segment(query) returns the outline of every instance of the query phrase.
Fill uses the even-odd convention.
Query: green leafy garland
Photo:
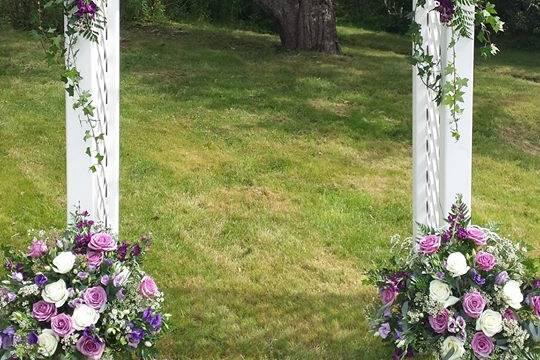
[[[411,16],[412,20],[409,31],[411,37],[413,48],[411,59],[412,65],[416,66],[418,75],[425,86],[436,94],[435,99],[438,105],[443,105],[449,108],[451,116],[451,134],[458,141],[460,137],[459,128],[460,117],[464,110],[462,105],[464,101],[463,97],[465,90],[469,85],[469,79],[458,76],[456,65],[456,44],[460,38],[473,38],[470,29],[474,24],[478,26],[477,40],[481,43],[480,52],[483,57],[487,57],[497,54],[499,50],[491,40],[491,34],[503,31],[504,22],[498,16],[494,5],[484,0],[440,0],[438,8],[432,9],[427,9],[427,0],[417,0]],[[447,63],[442,71],[437,71],[443,66],[439,60],[435,60],[434,56],[428,53],[424,46],[424,40],[421,33],[421,25],[415,21],[414,15],[421,9],[440,12],[441,20],[451,31],[451,36],[448,46],[450,56]],[[474,11],[467,10],[470,6],[474,6]]]
[[[81,126],[85,125],[89,128],[85,132],[84,141],[88,143],[85,153],[94,160],[90,167],[90,171],[95,172],[102,166],[105,157],[104,144],[105,134],[98,131],[97,125],[98,121],[95,117],[95,107],[92,100],[92,95],[90,91],[82,88],[81,83],[83,79],[79,70],[76,65],[78,53],[76,46],[80,37],[98,44],[98,32],[104,28],[106,20],[102,11],[92,0],[42,0],[37,0],[38,8],[38,29],[32,32],[38,37],[46,55],[49,65],[60,63],[65,67],[60,79],[63,83],[67,93],[73,100],[73,109],[79,110],[79,119]],[[61,8],[65,19],[65,30],[61,32],[54,28],[45,29],[43,25],[43,10],[50,8]]]

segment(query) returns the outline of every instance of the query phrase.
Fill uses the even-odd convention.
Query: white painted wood
[[[456,44],[456,69],[459,77],[469,79],[469,85],[464,91],[464,112],[460,115],[459,128],[460,139],[456,141],[451,135],[451,114],[447,108],[441,106],[441,147],[440,174],[441,194],[440,198],[442,210],[441,217],[448,213],[458,194],[463,195],[463,201],[471,210],[472,200],[472,140],[473,118],[473,86],[474,64],[474,25],[469,29],[473,38],[460,37]],[[452,34],[446,29],[444,39],[445,46],[449,41]],[[447,52],[444,57],[448,58],[452,55]],[[469,10],[474,11],[474,6],[468,6]]]
[[[67,171],[67,206],[68,214],[78,206],[83,210],[88,210],[93,218],[104,223],[114,231],[118,233],[119,223],[119,1],[96,1],[106,16],[107,22],[104,30],[100,32],[98,45],[80,37],[77,46],[78,50],[76,67],[82,75],[81,89],[91,91],[93,103],[96,109],[95,114],[96,134],[105,133],[105,140],[99,146],[99,152],[105,156],[102,167],[98,167],[97,172],[93,173],[88,169],[96,162],[85,154],[87,146],[91,146],[92,150],[96,150],[96,144],[90,140],[84,141],[85,132],[88,127],[81,112],[73,109],[73,99],[66,94],[66,149]]]
[[[462,194],[465,203],[470,207],[471,203],[472,157],[472,106],[474,43],[473,39],[461,38],[457,44],[457,54],[456,65],[459,76],[469,78],[469,86],[466,90],[464,109],[459,122],[460,140],[456,141],[451,135],[450,118],[449,110],[444,106],[437,106],[434,93],[428,90],[417,75],[417,70],[413,67],[413,230],[416,235],[417,228],[416,223],[421,223],[436,227],[442,225],[445,217],[458,194]],[[441,60],[436,70],[439,74],[446,65],[448,55],[447,46],[450,36],[449,30],[440,23],[437,11],[429,11],[436,7],[435,0],[427,0],[426,9],[420,9],[416,14],[416,21],[420,24],[425,47],[436,61]],[[474,35],[474,27],[470,30]]]
[[[413,66],[413,205],[413,230],[416,234],[417,223],[427,224],[433,226],[439,226],[439,189],[439,138],[440,134],[439,115],[439,108],[436,102],[436,93],[427,89],[417,73],[417,69]],[[432,10],[436,5],[434,0],[428,0],[424,9],[419,9],[415,15],[416,22],[421,25],[421,33],[424,40],[424,48],[433,56],[436,63],[441,57],[440,39],[441,35],[441,26],[437,12]],[[434,76],[441,71],[439,67],[435,72]]]

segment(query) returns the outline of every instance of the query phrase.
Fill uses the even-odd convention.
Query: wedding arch
[[[472,126],[474,47],[474,21],[465,21],[460,31],[469,36],[456,36],[451,28],[441,20],[440,12],[434,10],[442,4],[434,0],[414,0],[417,41],[413,50],[418,63],[413,68],[413,224],[424,223],[433,226],[440,225],[444,215],[448,212],[457,194],[462,194],[465,204],[471,205],[472,149]],[[73,43],[74,47],[66,52],[68,69],[78,69],[81,80],[78,88],[90,95],[94,110],[90,121],[81,121],[89,115],[78,97],[66,92],[67,172],[67,211],[76,206],[86,209],[115,231],[119,230],[119,142],[120,138],[119,97],[119,26],[120,18],[118,1],[95,0],[103,19],[97,21],[101,26],[94,27],[95,33],[93,38],[79,32],[68,33],[66,43],[68,47]],[[455,110],[441,101],[442,84],[449,64],[454,65],[454,78],[468,81],[468,86],[461,86],[457,91],[462,91],[462,96],[459,114],[460,126],[458,131]],[[460,1],[464,18],[475,14],[475,1]]]

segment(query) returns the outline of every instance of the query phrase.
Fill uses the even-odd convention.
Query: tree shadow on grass
[[[386,140],[411,143],[411,114],[410,69],[407,65],[405,42],[402,37],[380,33],[372,33],[361,30],[345,35],[346,54],[342,56],[330,56],[306,53],[280,53],[275,51],[276,39],[272,36],[246,32],[222,31],[211,27],[202,29],[192,28],[183,32],[159,27],[159,36],[149,35],[138,30],[128,34],[128,44],[124,55],[125,71],[130,74],[133,84],[152,88],[152,92],[166,95],[165,100],[180,104],[195,104],[221,113],[231,109],[241,109],[258,117],[258,122],[235,124],[240,134],[247,129],[256,127],[273,131],[318,136],[344,135],[357,140]],[[520,143],[506,141],[507,137],[490,124],[489,113],[498,113],[502,119],[512,119],[503,102],[491,103],[486,112],[485,101],[476,101],[475,113],[476,131],[482,134],[488,129],[490,137],[496,137],[497,147],[482,144],[474,149],[487,156],[515,161],[527,168],[540,166],[534,155],[523,154]],[[146,54],[153,54],[151,59],[141,60]],[[171,31],[177,31],[175,36],[165,35]]]

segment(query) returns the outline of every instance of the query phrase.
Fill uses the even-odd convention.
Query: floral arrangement
[[[369,281],[378,287],[382,306],[371,320],[375,335],[395,345],[394,360],[412,357],[417,353],[433,355],[437,358],[445,360],[470,359],[537,359],[540,339],[540,279],[533,280],[537,270],[535,262],[527,258],[525,248],[499,236],[494,230],[471,225],[467,208],[459,197],[446,221],[448,225],[439,230],[419,225],[421,236],[406,242],[396,238],[396,248],[398,255],[392,259],[392,264],[370,272]]]
[[[71,359],[112,359],[115,353],[135,354],[139,358],[151,358],[156,340],[169,316],[162,313],[163,294],[159,290],[154,280],[141,269],[140,262],[150,242],[150,237],[145,236],[136,244],[120,243],[107,231],[89,219],[87,212],[78,212],[73,215],[73,222],[65,232],[31,232],[33,240],[27,251],[5,249],[5,266],[8,272],[7,278],[0,283],[0,359],[41,359],[48,358]]]

